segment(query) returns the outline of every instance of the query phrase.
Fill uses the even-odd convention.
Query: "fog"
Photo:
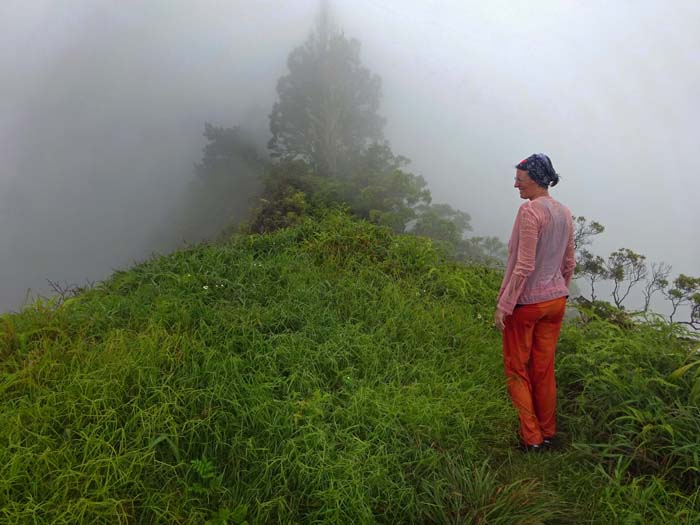
[[[694,1],[660,2],[418,2],[338,0],[332,3],[337,25],[362,42],[362,62],[382,78],[385,133],[396,153],[412,158],[411,170],[426,177],[435,201],[446,202],[471,214],[475,235],[496,235],[506,242],[519,201],[513,186],[514,164],[533,152],[548,152],[563,179],[551,192],[575,213],[597,220],[607,227],[591,248],[601,256],[623,246],[673,265],[673,273],[700,274],[698,233],[700,178],[696,173],[697,127],[700,109],[700,4]],[[146,1],[136,4],[99,0],[31,1],[5,0],[0,6],[0,312],[20,309],[28,294],[47,293],[46,279],[77,285],[101,279],[156,252],[168,252],[182,241],[171,226],[204,144],[204,122],[229,127],[239,125],[256,134],[264,145],[277,79],[286,73],[286,55],[303,41],[312,27],[318,1]]]

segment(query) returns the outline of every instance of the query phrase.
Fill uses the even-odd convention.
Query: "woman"
[[[519,413],[522,445],[527,451],[538,451],[551,443],[556,431],[556,387],[554,369],[555,350],[564,315],[569,284],[575,268],[572,217],[569,209],[551,197],[547,188],[557,185],[559,178],[549,158],[543,154],[534,154],[516,165],[515,187],[519,190],[521,198],[528,200],[519,208],[509,243],[509,252],[506,271],[500,291],[494,320],[496,326],[503,334],[504,365],[510,397]]]

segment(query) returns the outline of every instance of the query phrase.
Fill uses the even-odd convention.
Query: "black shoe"
[[[552,437],[545,437],[543,440],[542,446],[548,449],[552,449],[556,447],[556,441],[554,436],[550,436]]]
[[[529,444],[521,443],[519,447],[523,452],[532,453],[539,453],[544,451],[545,449],[544,443],[538,444]]]

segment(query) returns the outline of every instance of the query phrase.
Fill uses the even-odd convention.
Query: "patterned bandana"
[[[557,183],[558,181],[558,177],[548,156],[541,153],[530,155],[515,166],[518,169],[527,171],[529,176],[542,187],[548,187]]]

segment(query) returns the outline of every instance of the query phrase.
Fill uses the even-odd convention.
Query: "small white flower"
[[[204,284],[203,289],[208,290],[209,286],[207,285],[205,285]]]

